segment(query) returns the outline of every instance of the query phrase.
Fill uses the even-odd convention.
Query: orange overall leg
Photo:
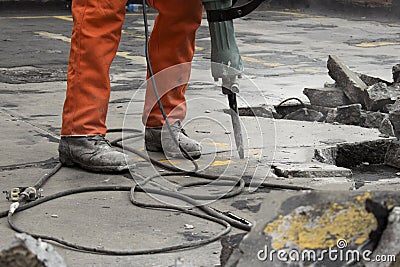
[[[121,30],[125,14],[125,8],[126,0],[74,0],[72,6],[72,12],[74,24],[71,41],[71,45],[67,78],[67,88],[66,99],[64,104],[62,128],[61,135],[89,135],[100,134],[105,135],[106,131],[106,126],[105,124],[110,94],[109,68],[115,56],[121,36]]]
[[[158,93],[162,96],[161,101],[163,105],[171,123],[177,120],[183,120],[186,114],[185,93],[190,73],[190,63],[193,57],[195,49],[195,37],[196,31],[201,24],[203,7],[202,6],[201,0],[148,0],[148,3],[159,12],[152,31],[149,44],[150,62],[156,78]],[[146,93],[144,109],[142,120],[144,125],[148,127],[161,127],[165,123],[161,113],[154,94],[151,82],[148,82]]]

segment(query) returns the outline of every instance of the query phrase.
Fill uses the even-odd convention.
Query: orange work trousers
[[[125,10],[126,0],[74,0],[72,6],[72,12],[74,23],[72,34],[67,79],[67,91],[63,110],[61,135],[67,136],[76,135],[92,135],[99,134],[106,135],[106,119],[110,94],[110,85],[109,72],[110,66],[116,54],[120,39],[122,26],[125,16]],[[158,12],[150,38],[149,46],[150,60],[156,79],[161,101],[170,120],[183,120],[186,114],[185,93],[190,73],[190,63],[193,57],[195,48],[195,34],[201,22],[202,16],[202,5],[201,0],[148,0],[148,4],[155,8]],[[165,123],[156,101],[152,87],[149,82],[146,92],[142,121],[146,127],[160,127]],[[167,87],[177,85],[172,88]]]

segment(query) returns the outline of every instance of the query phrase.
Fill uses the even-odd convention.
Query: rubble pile
[[[332,84],[326,83],[322,88],[305,88],[303,92],[309,99],[311,105],[304,105],[302,102],[302,108],[297,107],[296,111],[290,110],[286,107],[287,114],[284,114],[278,109],[283,107],[275,107],[276,111],[281,114],[281,118],[285,119],[315,121],[328,123],[354,125],[369,128],[377,128],[382,133],[382,137],[397,137],[398,140],[391,143],[387,149],[385,157],[385,164],[393,167],[400,168],[400,64],[395,65],[392,69],[393,81],[391,82],[364,74],[354,72],[347,66],[336,56],[329,56],[327,63],[330,77],[336,82]]]
[[[383,135],[400,138],[400,64],[394,66],[392,70],[393,78],[393,82],[386,81],[382,79],[354,72],[347,67],[337,56],[329,56],[327,63],[330,77],[336,82],[333,84],[326,83],[322,88],[305,88],[303,92],[308,98],[311,104],[310,108],[320,112],[324,115],[319,121],[330,123],[335,123],[353,125],[370,128],[378,128]]]

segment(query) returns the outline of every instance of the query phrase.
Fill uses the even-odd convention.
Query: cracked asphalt
[[[313,158],[316,149],[327,148],[340,143],[355,143],[383,140],[378,130],[351,126],[280,120],[243,116],[242,121],[246,136],[246,160],[240,160],[235,153],[232,142],[230,117],[222,111],[227,105],[225,97],[212,79],[209,68],[210,41],[205,18],[197,34],[196,49],[191,80],[188,89],[188,123],[186,127],[189,134],[202,142],[206,153],[198,163],[205,172],[241,176],[255,182],[266,179],[272,183],[292,185],[305,185],[324,190],[350,191],[357,182],[357,190],[398,190],[400,186],[399,170],[378,166],[353,168],[351,177],[338,166],[321,167]],[[348,17],[269,8],[265,7],[235,22],[236,35],[245,66],[245,76],[241,82],[239,106],[275,105],[289,97],[298,97],[307,102],[302,92],[305,87],[322,87],[325,82],[333,83],[327,74],[326,61],[330,53],[339,56],[352,70],[391,81],[391,69],[398,61],[400,21],[369,17]],[[40,176],[48,172],[57,163],[57,146],[61,123],[61,114],[66,85],[66,76],[72,20],[68,10],[57,8],[36,10],[26,7],[16,10],[0,10],[0,96],[0,147],[0,182],[2,190],[33,184]],[[189,242],[213,235],[221,230],[220,226],[179,213],[168,211],[145,210],[131,205],[125,192],[82,194],[52,201],[15,216],[17,224],[30,232],[53,235],[81,244],[114,249],[142,249]],[[122,40],[116,57],[110,71],[112,89],[107,122],[109,128],[131,127],[143,129],[140,117],[144,96],[143,83],[145,79],[144,34],[141,14],[128,12],[123,28]],[[204,247],[171,253],[130,257],[93,255],[56,247],[69,266],[173,266],[179,257],[190,266],[219,266],[221,243],[215,242]],[[74,168],[64,168],[45,185],[43,194],[47,195],[71,188],[94,185],[132,185],[131,181],[124,176],[90,173]],[[270,189],[259,187],[256,191],[248,190],[242,195],[213,202],[212,206],[220,210],[228,210],[251,221],[257,217],[263,202],[270,200],[275,203],[291,196],[291,192],[286,191],[270,194]],[[305,173],[313,173],[313,177],[285,177],[274,174],[277,165],[287,167],[289,171],[298,166]],[[8,227],[6,219],[0,219],[1,250],[10,245],[14,233]],[[138,172],[146,176],[161,171],[138,158]],[[183,161],[168,161],[161,155],[153,154],[160,160],[181,168],[191,168],[190,164]],[[193,180],[186,177],[171,177],[172,185]],[[139,140],[126,143],[143,150],[143,142]],[[3,197],[0,201],[0,210],[7,210],[9,204]],[[225,189],[201,188],[199,193]],[[143,200],[154,201],[150,196],[140,195]],[[155,12],[150,15],[150,25],[154,23]],[[194,229],[185,229],[184,224],[194,225]],[[118,134],[109,134],[110,139],[117,138]]]

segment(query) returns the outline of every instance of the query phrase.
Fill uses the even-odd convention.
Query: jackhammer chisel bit
[[[236,95],[239,91],[239,86],[237,80],[241,75],[243,68],[242,60],[240,56],[238,47],[236,42],[232,20],[225,20],[227,21],[213,22],[209,22],[209,27],[211,39],[211,71],[215,81],[222,79],[222,92],[228,96],[228,98],[235,140],[240,159],[244,159],[244,152],[243,139],[237,106]],[[204,6],[207,11],[220,10],[224,10],[232,7],[232,0],[202,0]]]
[[[238,91],[238,84],[235,77],[233,80],[229,79],[225,79],[224,77],[223,81],[222,86],[222,92],[227,95],[229,104],[230,110],[231,119],[233,127],[235,141],[239,156],[239,158],[243,159],[244,157],[244,151],[243,138],[240,121],[239,117],[239,113],[237,103],[237,99],[236,94]]]

